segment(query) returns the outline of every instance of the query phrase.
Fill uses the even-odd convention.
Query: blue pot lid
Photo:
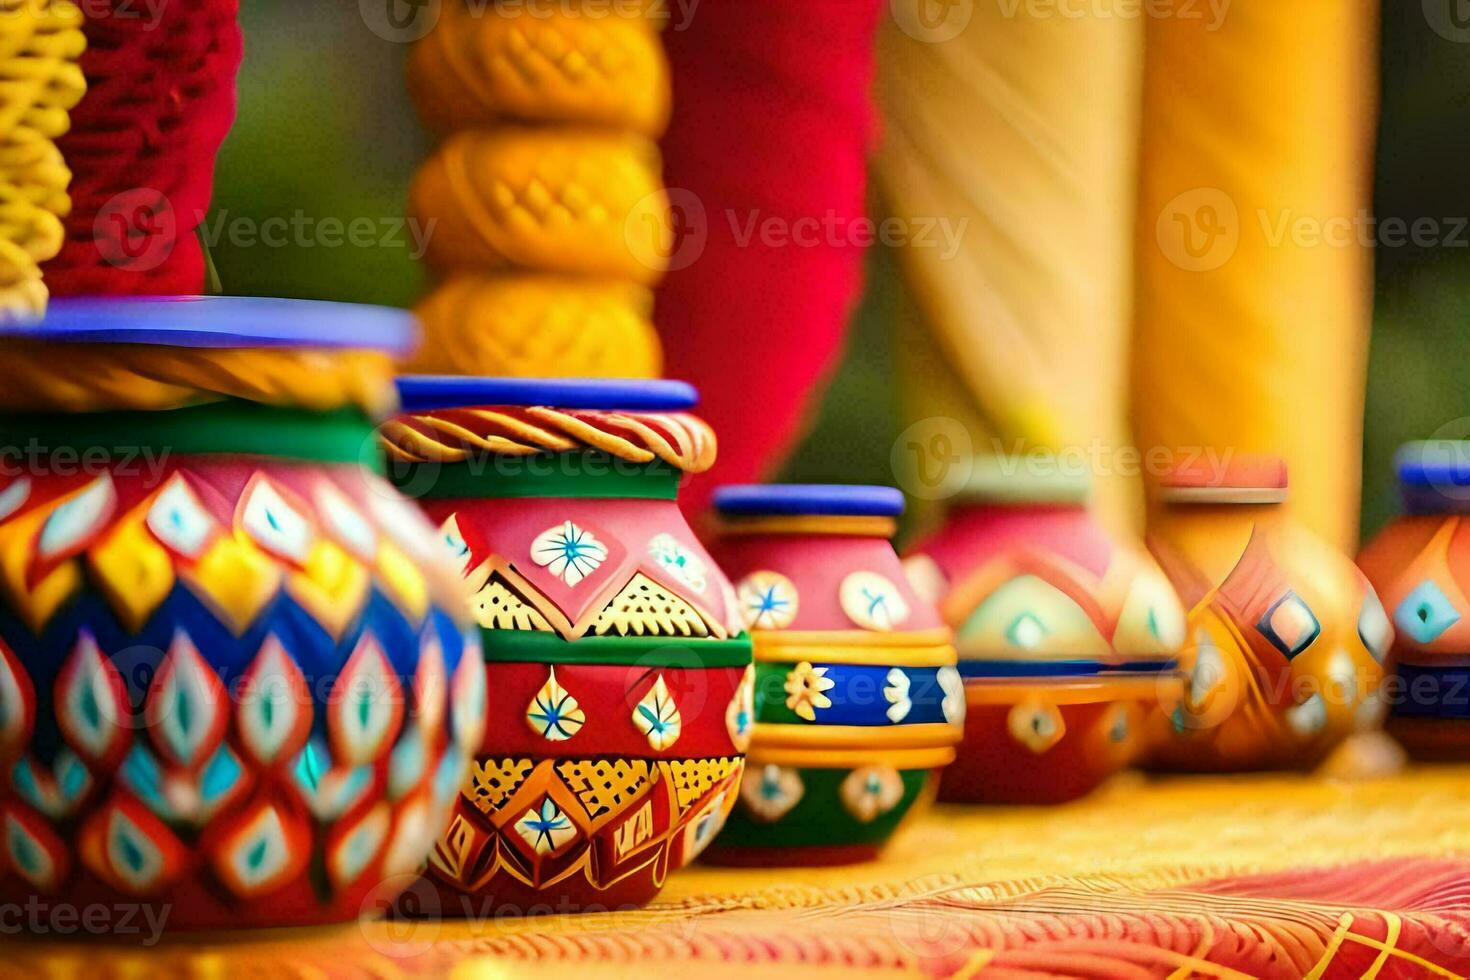
[[[904,512],[904,499],[902,493],[894,488],[877,486],[763,484],[759,485],[733,485],[720,488],[715,492],[715,504],[720,513],[729,516],[851,516],[896,517]]]
[[[1409,443],[1399,448],[1394,461],[1401,492],[1406,508],[1412,513],[1445,513],[1470,512],[1470,441],[1437,440]]]
[[[399,379],[398,385],[403,411],[418,412],[457,408],[498,406],[547,407],[571,409],[642,411],[679,411],[694,408],[698,402],[698,392],[689,384],[677,381],[655,380],[531,379],[445,376],[407,376]]]
[[[409,353],[417,340],[416,321],[410,312],[394,308],[333,302],[259,297],[184,296],[176,297],[64,297],[53,299],[40,319],[0,319],[0,337],[71,343],[128,344],[218,349],[276,347],[380,350],[392,354]]]

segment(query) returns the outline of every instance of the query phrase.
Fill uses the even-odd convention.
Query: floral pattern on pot
[[[716,495],[722,521],[715,551],[723,567],[739,577],[738,598],[755,640],[754,727],[751,737],[751,776],[742,787],[741,799],[709,859],[730,864],[816,864],[849,862],[873,858],[908,813],[928,799],[932,772],[951,762],[961,732],[944,709],[964,717],[940,677],[956,665],[952,637],[935,610],[913,591],[887,537],[901,501],[895,491],[867,488],[773,487],[726,488]]]
[[[751,655],[731,586],[695,538],[674,501],[680,479],[714,463],[714,437],[703,423],[679,410],[690,394],[675,383],[455,380],[453,404],[426,408],[440,381],[405,379],[404,390],[414,410],[382,429],[396,479],[423,492],[422,507],[447,531],[461,560],[492,676],[487,726],[474,766],[426,872],[445,915],[471,914],[489,900],[501,908],[599,909],[643,905],[657,894],[668,874],[697,857],[717,837],[738,799],[744,752],[754,721]],[[605,398],[609,408],[584,407]]]

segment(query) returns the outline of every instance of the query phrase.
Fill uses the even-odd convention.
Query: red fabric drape
[[[872,130],[873,37],[885,0],[704,0],[683,24],[673,3],[664,38],[672,65],[674,114],[665,143],[666,177],[682,234],[658,302],[657,319],[667,356],[666,375],[694,382],[704,394],[701,413],[717,431],[722,447],[716,469],[688,489],[685,506],[701,510],[716,484],[766,478],[796,437],[825,372],[834,365],[860,283],[867,158]]]
[[[204,260],[195,232],[211,198],[216,154],[234,119],[236,78],[242,55],[242,38],[237,22],[238,0],[190,0],[149,6],[132,0],[84,3],[88,47],[81,61],[88,83],[87,94],[73,112],[70,132],[58,142],[74,177],[70,189],[74,207],[67,221],[67,240],[60,254],[42,268],[52,296],[79,294],[194,294],[204,289]]]

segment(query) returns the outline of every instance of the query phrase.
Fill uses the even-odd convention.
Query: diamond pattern
[[[358,880],[382,851],[391,826],[390,809],[385,803],[372,808],[357,822],[340,834],[335,842],[328,847],[328,869],[334,883],[338,888],[344,888]]]
[[[32,488],[32,481],[27,477],[20,477],[10,484],[4,491],[0,491],[0,521],[4,521],[18,512],[29,500]]]
[[[236,714],[241,744],[254,759],[265,765],[271,765],[295,753],[305,741],[311,727],[312,711],[310,693],[301,672],[278,638],[273,634],[268,636],[242,680]]]
[[[19,796],[32,806],[53,819],[62,819],[74,813],[93,786],[94,781],[91,773],[79,757],[69,749],[63,747],[57,754],[49,771],[28,754],[17,761],[11,772],[11,786]]]
[[[221,743],[229,721],[229,702],[223,685],[211,666],[204,661],[189,636],[181,630],[175,633],[173,642],[150,687],[145,704],[145,717],[152,740],[164,756],[177,765],[192,768],[207,760]]]
[[[4,642],[0,640],[0,758],[8,757],[22,748],[30,737],[35,715],[35,698],[33,686],[28,675],[11,650]]]
[[[116,506],[117,499],[115,486],[110,475],[104,473],[78,493],[66,499],[52,511],[42,526],[37,545],[37,555],[41,560],[54,561],[80,552],[104,529]]]
[[[328,721],[333,757],[343,764],[353,766],[371,763],[385,754],[398,732],[404,709],[401,687],[376,638],[371,632],[365,632],[333,687],[328,707]]]
[[[204,507],[182,474],[175,474],[155,498],[147,513],[146,524],[150,532],[162,543],[180,556],[193,560],[200,558],[220,529],[218,523]]]
[[[473,756],[481,747],[486,723],[487,695],[485,665],[477,646],[472,646],[466,649],[454,674],[451,693],[452,721],[455,742],[466,757]]]
[[[107,763],[120,757],[129,740],[130,733],[127,724],[131,713],[124,684],[116,669],[102,653],[91,632],[81,631],[75,648],[57,680],[56,689],[58,723],[66,740],[84,758],[95,763]]]
[[[126,797],[119,797],[90,819],[82,831],[80,846],[80,858],[94,873],[120,890],[138,896],[153,894],[171,882],[182,868],[186,851],[183,845],[161,821]]]
[[[340,491],[324,483],[317,489],[315,497],[319,513],[327,531],[360,560],[370,564],[374,561],[378,547],[378,534],[359,509]]]
[[[288,502],[282,491],[263,475],[256,475],[243,496],[237,519],[238,526],[266,551],[299,565],[304,564],[316,539],[316,529],[301,507]]]
[[[69,864],[68,854],[64,844],[46,822],[18,807],[6,807],[3,820],[4,844],[8,865],[41,893],[54,893],[66,875]]]
[[[141,515],[134,514],[118,524],[87,554],[89,567],[117,617],[130,632],[138,632],[169,596],[177,581],[172,557],[146,528]]]
[[[256,806],[224,834],[209,857],[219,878],[238,896],[249,899],[269,893],[297,877],[305,867],[309,858],[310,833],[272,802]]]

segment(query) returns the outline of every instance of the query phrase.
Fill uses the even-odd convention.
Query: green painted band
[[[551,632],[481,629],[486,662],[497,662],[703,668],[743,667],[752,663],[752,644],[747,634],[724,640],[695,638],[590,636],[571,641]]]
[[[210,455],[251,455],[338,464],[358,464],[382,473],[382,464],[372,424],[360,409],[346,408],[320,413],[233,400],[161,411],[11,414],[0,415],[0,459],[48,458],[63,450],[84,459],[97,457],[138,459],[140,452],[185,456]]]
[[[546,454],[527,457],[487,456],[459,463],[389,463],[389,478],[404,494],[420,499],[609,498],[676,500],[683,474],[664,463],[633,464],[596,454]]]
[[[860,821],[851,814],[842,798],[841,785],[851,773],[851,769],[817,769],[801,768],[796,771],[803,788],[801,797],[793,807],[773,823],[754,819],[743,801],[736,806],[718,839],[718,846],[728,848],[763,848],[841,846],[882,844],[892,835],[919,797],[931,774],[931,770],[902,770],[898,772],[903,786],[903,795],[892,809],[868,822]],[[749,771],[745,778],[752,781],[762,778],[759,771]]]

